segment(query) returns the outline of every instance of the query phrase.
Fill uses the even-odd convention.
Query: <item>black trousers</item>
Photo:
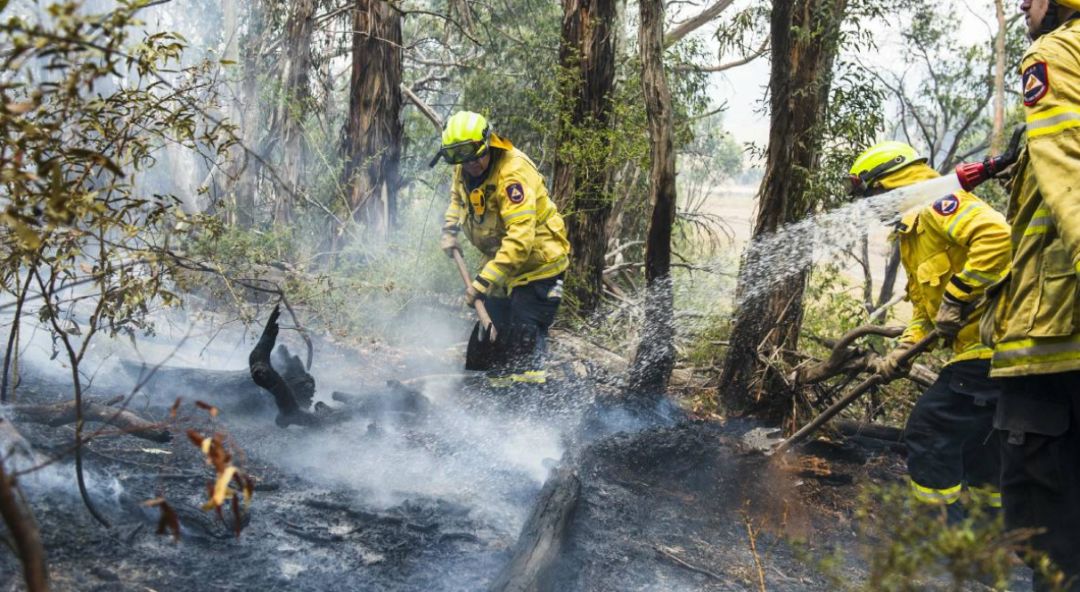
[[[904,438],[908,454],[907,464],[915,495],[929,503],[951,503],[959,499],[963,485],[998,488],[1000,455],[998,436],[993,428],[995,406],[1000,390],[999,384],[989,377],[989,360],[967,360],[953,363],[943,368],[937,380],[918,400],[905,428]]]
[[[1030,528],[1043,530],[1032,539],[1032,547],[1046,553],[1073,582],[1066,590],[1080,591],[1080,372],[1002,378],[1003,391],[994,425],[1002,431],[1002,489],[1006,526],[1011,529]],[[1050,589],[1036,575],[1035,590]]]
[[[562,297],[562,274],[556,277],[539,280],[513,288],[509,298],[489,298],[485,300],[488,312],[500,336],[505,336],[507,358],[504,364],[492,369],[519,372],[542,369],[548,332],[555,319]]]

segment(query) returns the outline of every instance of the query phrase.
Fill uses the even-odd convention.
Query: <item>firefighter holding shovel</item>
[[[441,159],[454,166],[450,202],[445,214],[440,247],[464,269],[458,237],[461,232],[485,256],[479,272],[470,280],[466,271],[465,303],[481,312],[481,321],[474,330],[466,360],[467,369],[488,371],[489,381],[495,387],[546,382],[543,361],[547,332],[554,320],[562,298],[563,276],[569,264],[569,249],[564,222],[548,193],[542,176],[530,158],[494,132],[481,114],[460,110],[445,122],[440,149],[431,162],[432,167]],[[489,315],[494,328],[485,327],[484,312]]]
[[[873,369],[888,380],[906,373],[904,354],[933,330],[952,348],[952,356],[934,384],[919,398],[909,418],[904,433],[911,492],[918,501],[943,506],[951,520],[958,520],[964,513],[958,501],[965,486],[991,489],[989,503],[993,508],[1002,505],[998,492],[999,448],[992,422],[1000,386],[989,377],[991,350],[980,343],[978,321],[972,310],[986,288],[1006,276],[1011,254],[1010,230],[1003,216],[973,194],[964,190],[937,199],[931,206],[916,208],[903,214],[895,224],[894,239],[898,241],[901,259],[907,278],[907,294],[914,312],[897,348],[878,361]],[[872,195],[940,176],[911,146],[900,142],[884,142],[870,148],[857,158],[850,172],[855,194]]]

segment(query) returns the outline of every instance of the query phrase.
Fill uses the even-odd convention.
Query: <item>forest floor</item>
[[[313,368],[320,400],[328,400],[329,383],[360,392],[378,390],[383,380],[435,374],[430,380],[412,383],[430,403],[421,414],[408,417],[376,413],[320,430],[275,427],[272,409],[236,411],[224,404],[217,419],[186,410],[184,427],[227,433],[241,452],[239,464],[256,478],[256,489],[242,534],[201,509],[210,475],[197,448],[180,431],[164,446],[125,435],[95,439],[86,446],[86,468],[94,503],[113,524],[106,530],[92,519],[76,495],[69,449],[74,430],[22,423],[18,427],[40,454],[65,458],[20,480],[36,514],[46,546],[54,591],[128,590],[135,591],[292,590],[470,591],[486,589],[510,558],[520,532],[552,467],[572,462],[582,489],[558,559],[554,591],[830,590],[817,562],[838,547],[845,550],[839,574],[857,583],[865,576],[854,518],[862,485],[901,480],[904,461],[894,452],[847,443],[815,443],[787,461],[776,462],[744,445],[743,436],[754,425],[686,419],[676,410],[643,420],[618,411],[595,411],[616,392],[599,371],[573,379],[570,360],[555,361],[564,376],[539,389],[491,392],[471,379],[450,379],[461,354],[431,347],[409,351],[383,347],[363,352],[317,339]],[[21,388],[20,402],[68,400],[69,387],[45,375],[29,372]],[[155,533],[159,513],[142,502],[162,495],[178,510],[183,530],[179,540]],[[173,395],[138,394],[133,410],[167,422]],[[21,590],[20,575],[11,554],[0,554],[0,590]],[[228,393],[191,393],[192,397],[227,402]],[[580,427],[585,416],[602,426],[585,437]]]

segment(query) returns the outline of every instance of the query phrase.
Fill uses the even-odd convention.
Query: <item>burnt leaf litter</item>
[[[310,375],[347,365],[370,377],[351,391],[315,397],[331,406],[348,400],[356,412],[351,420],[316,430],[273,426],[273,404],[228,392],[193,391],[188,403],[175,407],[177,368],[164,371],[174,388],[159,380],[130,406],[144,416],[185,426],[201,439],[197,447],[181,431],[167,444],[154,444],[126,435],[95,438],[85,446],[92,496],[115,524],[110,530],[95,524],[73,491],[73,469],[67,460],[22,478],[46,542],[52,589],[78,591],[338,590],[467,591],[492,589],[523,544],[519,537],[542,491],[547,471],[574,476],[576,489],[555,551],[544,565],[534,589],[593,592],[637,590],[759,590],[763,578],[767,590],[829,590],[815,560],[838,545],[852,551],[840,569],[857,582],[866,571],[856,558],[855,508],[860,484],[901,479],[903,460],[893,452],[851,443],[813,443],[809,453],[778,463],[744,445],[743,435],[756,426],[736,421],[724,423],[687,418],[673,406],[642,415],[629,414],[618,405],[617,391],[601,371],[575,378],[569,364],[554,360],[556,379],[544,385],[493,391],[476,378],[460,379],[433,396],[421,383],[384,382],[396,376],[415,376],[432,362],[402,364],[322,343]],[[505,462],[500,442],[474,440],[478,429],[511,424],[523,416],[557,435],[557,455],[540,459],[523,444],[528,462]],[[394,474],[409,471],[410,458],[430,462],[430,482],[439,482],[444,466],[466,462],[455,488],[419,483],[395,492]],[[59,456],[69,449],[72,430],[21,422],[19,428],[40,454]],[[47,402],[65,397],[64,385],[30,373],[19,390],[24,401]],[[234,463],[244,478],[231,484],[238,491],[250,487],[250,505],[236,494],[205,511],[216,478]],[[389,471],[367,478],[346,471],[369,454],[378,456],[391,436],[396,447],[387,448]],[[0,590],[21,590],[18,564],[10,553],[0,555]],[[218,371],[208,384],[228,384],[236,379]],[[498,438],[513,439],[513,425]]]

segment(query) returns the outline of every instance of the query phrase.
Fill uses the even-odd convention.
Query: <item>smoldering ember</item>
[[[1069,179],[1080,176],[1080,0],[899,0],[478,1],[382,0],[9,0],[0,6],[0,429],[0,591],[424,591],[559,592],[1080,590],[1080,215]]]

